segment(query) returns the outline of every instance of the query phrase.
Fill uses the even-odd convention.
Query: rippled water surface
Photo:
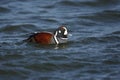
[[[0,3],[0,80],[119,80],[120,78],[120,0],[1,0]],[[61,25],[66,25],[69,30],[69,33],[73,35],[69,37],[69,42],[66,44],[62,44],[57,46],[55,45],[42,45],[23,42],[23,40],[27,38],[32,32],[49,31],[53,31]]]

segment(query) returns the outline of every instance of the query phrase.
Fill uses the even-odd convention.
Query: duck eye
[[[60,33],[61,33],[60,29],[59,32]]]

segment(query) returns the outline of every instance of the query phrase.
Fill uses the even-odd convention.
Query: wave
[[[115,31],[113,32],[107,35],[116,35],[120,36],[120,31]]]
[[[86,15],[79,16],[79,18],[88,19],[95,21],[108,22],[116,22],[120,21],[120,11],[112,10],[105,10],[105,11],[94,13]]]
[[[85,44],[96,43],[100,43],[113,42],[119,42],[120,38],[119,36],[106,36],[102,37],[88,37],[81,40],[80,39],[80,43]]]
[[[101,7],[105,6],[109,6],[118,4],[119,0],[114,1],[116,0],[95,0],[83,1],[71,0],[67,1],[69,0],[63,0],[59,2],[56,4],[60,4],[66,6],[88,6],[92,7],[103,6]]]
[[[0,27],[0,32],[5,33],[6,33],[13,32],[11,33],[16,32],[26,32],[34,30],[36,26],[32,24],[22,24],[18,25],[8,25],[1,28]]]
[[[114,1],[116,0],[93,0],[95,1],[90,1],[82,2],[82,4],[93,7],[101,6],[99,7],[103,6],[101,7],[105,6],[103,7],[108,6],[115,5],[120,1],[118,0]]]
[[[1,7],[0,5],[0,13],[7,13],[11,11],[11,10],[5,7]]]

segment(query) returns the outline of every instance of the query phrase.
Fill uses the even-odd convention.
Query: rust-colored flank
[[[51,39],[53,35],[50,33],[46,33],[43,32],[39,33],[34,36],[35,40],[37,43],[46,44],[50,44],[51,43]]]

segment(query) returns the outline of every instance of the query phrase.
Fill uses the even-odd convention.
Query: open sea
[[[1,0],[0,3],[0,80],[120,80],[120,0]],[[68,29],[70,34],[68,43],[64,44],[57,45],[43,45],[24,42],[23,40],[27,39],[33,32],[49,31],[53,31],[61,25],[65,25]]]

